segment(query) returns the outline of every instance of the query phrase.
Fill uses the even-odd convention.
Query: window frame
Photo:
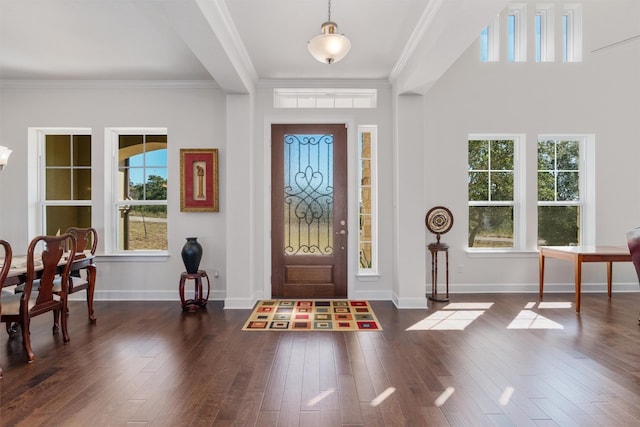
[[[527,62],[527,5],[523,3],[514,3],[509,5],[505,19],[506,37],[506,41],[505,45],[507,62]],[[509,20],[512,16],[514,20],[513,40],[511,40],[511,35],[509,31]],[[511,41],[513,44],[513,58],[510,58],[510,52],[509,45]]]
[[[587,134],[539,134],[536,139],[536,154],[539,141],[551,140],[560,141],[577,141],[579,145],[579,164],[578,168],[579,178],[579,188],[580,198],[579,202],[571,201],[556,202],[542,201],[538,200],[537,189],[538,191],[537,180],[538,168],[536,168],[536,248],[539,247],[538,242],[539,231],[537,227],[537,211],[539,206],[578,206],[580,211],[578,239],[581,245],[594,245],[596,240],[595,237],[595,213],[594,209],[595,203],[595,136]],[[536,155],[536,165],[538,161],[537,154]]]
[[[36,209],[29,209],[27,216],[27,225],[29,236],[33,237],[46,234],[46,207],[51,206],[86,206],[91,207],[91,222],[95,223],[96,212],[94,208],[95,190],[95,185],[92,183],[91,198],[87,200],[83,199],[57,200],[47,201],[46,196],[46,176],[45,145],[47,135],[89,136],[93,142],[92,128],[84,127],[29,127],[28,132],[28,178],[27,182],[28,194],[28,204]],[[95,183],[93,157],[93,147],[92,145],[91,174],[93,183]],[[36,177],[33,181],[31,177]]]
[[[500,34],[499,15],[488,25],[482,30],[480,37],[480,58],[481,62],[498,62],[500,57]],[[486,33],[486,39],[483,43],[483,33]],[[484,58],[485,50],[486,52],[486,58]]]
[[[364,133],[370,133],[370,156],[368,159],[370,163],[370,175],[371,181],[369,186],[371,203],[370,210],[371,236],[370,242],[372,255],[370,268],[362,268],[360,264],[360,247],[362,242],[359,228],[358,230],[358,276],[365,276],[378,275],[379,266],[378,259],[378,199],[377,195],[378,191],[377,156],[377,125],[358,125],[358,189],[359,205],[363,187],[362,182],[362,162],[364,158],[362,157],[361,142]],[[361,214],[358,208],[358,222],[360,224]]]
[[[513,206],[513,247],[507,247],[493,248],[487,247],[470,247],[467,245],[466,250],[471,253],[493,253],[520,252],[526,250],[526,186],[526,179],[523,179],[523,175],[526,170],[525,157],[522,153],[526,144],[526,135],[522,134],[502,134],[498,133],[484,134],[475,133],[468,135],[467,142],[467,157],[468,155],[468,143],[472,140],[513,140],[513,200],[508,202],[502,201],[498,201],[491,203],[483,201],[470,201],[467,194],[467,208],[474,206]]]
[[[563,30],[562,53],[562,62],[582,62],[582,7],[579,3],[573,5],[567,5],[564,7],[562,17],[563,21],[562,26]]]
[[[553,62],[555,57],[555,47],[554,38],[555,40],[554,8],[553,4],[536,5],[536,14],[534,18],[535,46],[536,50],[535,55],[536,62]],[[538,19],[540,22],[540,27],[538,30]]]
[[[537,255],[538,251],[537,184],[537,143],[539,139],[581,140],[580,163],[580,192],[582,200],[580,241],[582,245],[591,246],[596,245],[596,157],[595,153],[596,143],[596,134],[573,133],[569,134],[559,134],[543,133],[531,136],[535,140],[535,144],[526,145],[526,134],[475,133],[469,135],[467,140],[506,139],[518,137],[518,144],[514,146],[514,161],[517,165],[518,174],[514,176],[514,191],[517,187],[519,199],[514,215],[514,248],[482,248],[466,247],[466,252],[471,256],[526,256]]]
[[[121,255],[165,256],[169,255],[169,249],[163,250],[126,250],[118,249],[118,209],[123,203],[118,197],[119,162],[118,157],[119,139],[120,135],[168,135],[167,127],[105,127],[104,166],[107,176],[105,180],[105,201],[106,205],[105,214],[105,252],[110,255]],[[145,205],[152,205],[167,206],[167,222],[168,228],[170,219],[168,197],[166,201],[152,200],[134,201],[130,204]],[[167,173],[169,173],[169,159],[167,155]],[[169,235],[167,230],[167,240],[169,248]]]

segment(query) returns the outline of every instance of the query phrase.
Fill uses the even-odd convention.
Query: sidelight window
[[[358,131],[359,147],[359,273],[364,274],[377,272],[377,167],[377,126],[360,126]]]

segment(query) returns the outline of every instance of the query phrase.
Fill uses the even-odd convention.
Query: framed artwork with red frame
[[[181,211],[186,212],[219,212],[218,177],[218,149],[180,149],[181,163],[180,162],[181,179]]]

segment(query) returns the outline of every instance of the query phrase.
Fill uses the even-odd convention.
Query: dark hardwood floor
[[[20,339],[8,339],[2,325],[0,359],[5,374],[0,383],[0,426],[34,426],[372,426],[640,426],[640,294],[615,294],[610,302],[604,294],[583,294],[581,315],[577,315],[572,307],[540,307],[536,294],[452,295],[451,303],[492,303],[491,307],[464,306],[457,310],[444,309],[446,303],[430,303],[430,310],[398,310],[389,302],[371,302],[384,330],[376,332],[241,332],[250,310],[223,310],[221,302],[210,302],[206,311],[183,314],[179,302],[95,302],[97,325],[88,324],[85,302],[72,301],[69,322],[70,343],[63,345],[61,335],[51,336],[51,315],[38,316],[32,323],[32,342],[36,358],[33,364],[25,364]],[[572,302],[573,295],[548,294],[544,302]]]

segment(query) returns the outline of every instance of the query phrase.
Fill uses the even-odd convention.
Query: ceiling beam
[[[235,27],[225,3],[221,0],[183,0],[178,1],[136,2],[144,11],[154,19],[163,20],[171,26],[191,50],[224,93],[247,93],[252,92],[258,79],[257,74]]]
[[[429,89],[467,49],[478,37],[483,28],[489,24],[508,4],[510,0],[430,0],[411,37],[390,75],[390,79],[398,94],[411,93],[425,94]],[[465,22],[464,26],[455,25],[459,22]]]

